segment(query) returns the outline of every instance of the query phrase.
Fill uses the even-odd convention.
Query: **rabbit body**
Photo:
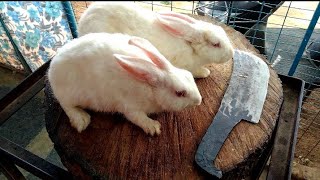
[[[188,106],[199,105],[201,102],[201,96],[195,83],[191,73],[185,70],[174,67],[147,41],[143,39],[122,34],[96,33],[91,33],[71,41],[58,50],[50,65],[48,72],[48,78],[54,95],[69,118],[71,125],[80,132],[87,128],[90,122],[90,115],[82,109],[88,108],[95,111],[110,112],[118,112],[123,113],[128,120],[140,127],[147,133],[152,135],[156,134],[160,134],[160,122],[150,119],[147,115],[150,113],[155,113],[165,111],[178,111]],[[181,90],[183,95],[188,94],[187,98],[181,96]]]
[[[223,63],[233,58],[233,48],[224,30],[219,26],[192,18],[186,15],[170,12],[160,14],[143,8],[132,2],[94,2],[89,7],[82,15],[79,21],[78,28],[79,36],[94,32],[123,33],[144,38],[148,40],[174,65],[180,68],[187,69],[197,78],[202,78],[207,77],[211,72],[203,66],[214,63]]]

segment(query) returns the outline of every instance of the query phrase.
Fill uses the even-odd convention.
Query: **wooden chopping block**
[[[149,137],[138,127],[130,123],[120,114],[97,113],[90,110],[91,122],[87,129],[79,134],[75,129],[71,127],[68,118],[62,110],[52,93],[49,83],[46,81],[46,126],[50,137],[64,165],[76,178],[87,179],[97,178],[106,179],[203,179],[207,177],[205,173],[199,169],[194,161],[195,153],[200,142],[218,110],[232,73],[232,60],[227,63],[209,66],[211,73],[209,78],[195,80],[203,98],[202,105],[177,112],[160,113],[160,114],[150,116],[161,123],[161,136]],[[252,173],[254,166],[262,152],[267,146],[275,127],[283,97],[282,86],[276,72],[270,67],[270,77],[267,95],[260,121],[257,125],[242,120],[232,131],[222,147],[214,163],[223,173],[223,179],[238,179],[246,177]],[[231,40],[234,48],[250,52],[266,60],[243,35],[228,26],[203,16],[189,15],[195,18],[222,26]]]

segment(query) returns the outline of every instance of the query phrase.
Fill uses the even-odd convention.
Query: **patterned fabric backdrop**
[[[13,40],[32,71],[34,71],[45,62],[52,58],[60,47],[72,39],[72,37],[68,22],[61,2],[57,1],[0,1],[0,14],[13,39]],[[10,46],[5,50],[1,50],[6,52],[1,56],[9,56],[13,59],[6,58],[5,62],[11,64],[17,64],[16,60],[13,60],[14,55],[11,55],[13,50]],[[9,43],[5,39],[5,33],[1,31],[1,38],[0,45],[3,46]]]
[[[23,67],[19,60],[9,39],[3,28],[3,27],[0,22],[0,46],[1,44],[0,53],[0,63],[7,65],[14,68],[14,69],[23,70]]]

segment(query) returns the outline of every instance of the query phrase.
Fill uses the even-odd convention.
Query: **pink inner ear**
[[[121,60],[118,59],[117,62],[120,66],[133,75],[140,79],[145,80],[146,74],[140,73],[134,69],[134,68],[130,66],[126,63]]]
[[[176,36],[183,36],[182,32],[177,30],[178,29],[175,29],[171,27],[170,26],[163,23],[160,23],[161,26],[167,31],[175,35]],[[161,18],[166,19],[166,17],[158,17]]]
[[[190,23],[194,24],[196,21],[190,17],[188,17],[185,15],[180,14],[176,13],[168,12],[165,12],[161,13],[158,14],[165,16],[170,16],[179,18],[184,20]]]
[[[163,24],[163,27],[168,31],[178,36],[182,36],[182,33],[181,32],[177,30],[172,28],[169,26]]]
[[[148,69],[148,67],[143,67],[143,65],[142,64],[138,65],[131,65],[130,62],[126,62],[127,60],[122,59],[125,58],[118,55],[114,55],[117,59],[117,63],[132,76],[153,86],[157,85],[157,76],[156,72],[152,73],[152,70]],[[151,66],[151,64],[149,61],[148,64],[149,62]],[[132,60],[134,60],[133,58]]]
[[[167,65],[165,57],[162,56],[162,54],[159,54],[158,50],[148,41],[144,39],[138,38],[131,38],[128,43],[131,45],[134,45],[138,47],[143,50],[143,51],[152,61],[154,63],[161,69],[166,69],[168,65]]]
[[[150,56],[150,58],[154,64],[155,63],[160,69],[165,69],[166,67],[166,65],[162,62],[158,56],[156,56],[152,53],[146,50],[144,51],[149,58]]]

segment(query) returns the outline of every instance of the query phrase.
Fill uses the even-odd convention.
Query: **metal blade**
[[[195,156],[196,163],[203,169],[209,173],[219,178],[222,178],[222,173],[219,169],[215,167],[213,162],[218,154],[221,148],[229,134],[235,126],[238,123],[243,119],[255,123],[259,122],[267,92],[269,77],[269,70],[266,63],[258,57],[249,53],[235,49],[233,70],[230,82],[223,98],[219,109],[213,121],[209,127],[199,146]]]
[[[243,119],[254,123],[258,123],[260,118],[265,100],[267,94],[268,84],[270,75],[268,66],[262,59],[250,53],[238,50],[235,50],[234,58],[234,62],[232,76],[229,85],[222,101],[222,105],[227,106],[221,109],[223,113],[228,108],[229,113],[237,116],[243,112],[249,112],[246,116],[242,117]]]

